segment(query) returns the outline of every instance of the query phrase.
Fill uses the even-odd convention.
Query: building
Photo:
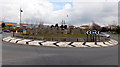
[[[107,29],[115,30],[119,27],[115,25],[110,25],[106,27],[108,28]]]
[[[103,28],[101,26],[95,23],[91,23],[93,24],[90,26],[90,29],[95,30],[99,30],[99,31]]]
[[[4,22],[7,28],[8,26],[9,28],[12,27],[10,28],[15,27],[17,26],[17,23],[11,22]]]
[[[90,28],[90,26],[88,25],[87,25],[80,26],[80,29],[87,30],[91,29]]]

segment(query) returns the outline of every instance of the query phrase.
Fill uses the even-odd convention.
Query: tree
[[[63,29],[64,27],[65,26],[61,25],[60,28]]]
[[[119,34],[120,34],[120,26],[117,26],[116,32]]]
[[[58,28],[59,27],[58,24],[55,24],[55,27]]]
[[[64,25],[64,29],[67,29],[67,25]]]
[[[50,28],[53,28],[55,26],[53,25],[52,24]]]
[[[108,31],[106,27],[102,27],[101,32],[105,32]]]
[[[93,23],[91,27],[92,30],[101,30],[101,26],[97,25],[99,24]]]
[[[2,28],[6,27],[5,23],[3,23],[1,24]]]

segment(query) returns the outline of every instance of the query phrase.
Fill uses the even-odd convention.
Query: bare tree
[[[95,23],[92,23],[91,28],[93,30],[101,30],[101,26]]]

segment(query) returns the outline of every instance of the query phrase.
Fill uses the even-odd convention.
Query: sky
[[[0,0],[0,21],[14,22],[19,23],[20,23],[20,8],[24,11],[21,13],[22,19],[21,17],[22,23],[31,23],[35,24],[42,23],[49,25],[56,24],[56,23],[61,24],[63,19],[64,21],[65,19],[65,23],[69,25],[73,25],[77,26],[86,25],[86,24],[88,25],[94,22],[98,24],[103,26],[105,25],[114,24],[118,24],[118,0],[85,0]]]

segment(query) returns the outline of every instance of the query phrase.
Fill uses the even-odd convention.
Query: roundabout
[[[99,65],[117,65],[118,61],[118,45],[113,45],[112,47],[108,46],[104,47],[91,48],[91,47],[80,48],[72,47],[73,48],[69,47],[55,47],[43,46],[38,44],[38,46],[35,45],[34,47],[33,43],[31,46],[27,44],[24,44],[12,43],[9,41],[9,37],[7,42],[5,41],[2,42],[3,56],[3,64],[6,65],[11,65],[9,64],[17,65],[15,64],[20,65],[24,65],[22,64],[28,65],[32,65],[30,64],[35,65],[96,65],[94,64]],[[7,37],[13,36],[12,35],[12,33],[4,33],[2,36],[3,39]],[[21,38],[16,38],[13,40],[15,41],[15,39],[17,40],[23,39]],[[111,36],[111,38],[117,40],[118,39],[116,36],[116,39]],[[39,40],[34,40],[37,41],[41,41]],[[41,42],[43,42],[42,40]]]
[[[2,39],[3,41],[7,42],[14,43],[22,45],[38,46],[52,47],[59,47],[72,48],[94,48],[107,47],[114,46],[118,44],[118,41],[117,41],[113,39],[108,40],[110,41],[98,42],[97,41],[97,45],[95,42],[67,42],[53,41],[48,41],[40,40],[26,39],[13,37],[9,36],[10,37],[6,37]]]

